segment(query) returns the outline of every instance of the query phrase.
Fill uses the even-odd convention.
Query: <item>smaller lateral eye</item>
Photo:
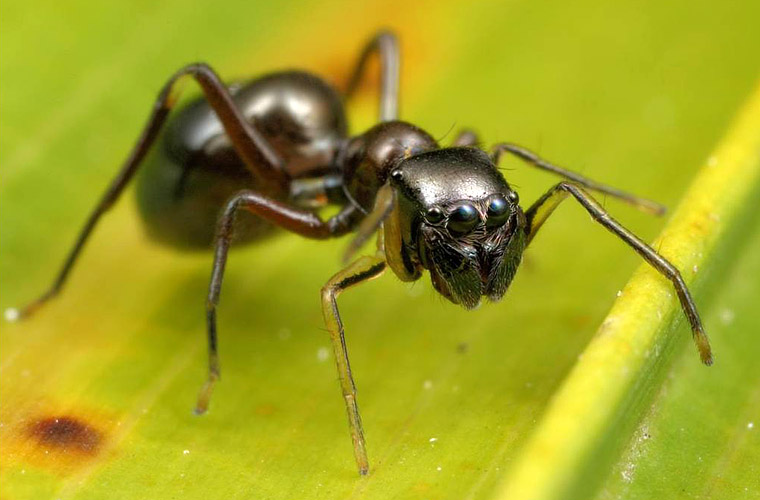
[[[444,219],[444,215],[441,209],[437,207],[433,207],[428,209],[425,215],[426,220],[430,223],[435,224],[440,222]]]
[[[469,233],[479,222],[479,215],[474,206],[467,204],[458,207],[449,215],[447,227],[450,232],[457,235]]]
[[[493,227],[501,225],[507,220],[510,214],[510,204],[503,196],[498,196],[491,199],[488,204],[487,211],[487,227]]]

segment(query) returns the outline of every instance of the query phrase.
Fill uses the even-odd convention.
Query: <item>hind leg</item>
[[[400,57],[398,40],[395,34],[389,31],[381,31],[374,36],[362,51],[357,64],[344,93],[345,99],[349,99],[357,88],[366,67],[367,62],[372,55],[378,53],[380,60],[381,71],[380,82],[381,86],[379,104],[379,121],[390,121],[398,119]]]
[[[162,88],[141,134],[125,162],[88,218],[52,285],[38,298],[19,309],[10,309],[5,312],[6,319],[15,320],[30,316],[43,304],[58,294],[64,285],[84,246],[101,217],[112,207],[134,176],[157,137],[177,99],[176,83],[184,77],[189,76],[195,79],[202,88],[205,96],[221,121],[235,149],[257,181],[258,185],[271,190],[281,190],[287,183],[287,178],[282,169],[282,161],[263,136],[247,122],[234,104],[230,93],[216,73],[208,65],[200,63],[186,66],[177,71]]]

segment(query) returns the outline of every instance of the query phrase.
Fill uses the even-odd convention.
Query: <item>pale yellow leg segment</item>
[[[215,352],[210,355],[210,368],[208,378],[206,382],[200,391],[194,413],[197,415],[202,415],[207,412],[214,387],[220,376],[218,356]]]
[[[344,335],[344,329],[339,313],[336,300],[338,296],[343,290],[360,283],[368,281],[381,275],[385,269],[386,265],[383,253],[380,249],[377,255],[372,257],[366,256],[360,258],[332,277],[322,289],[322,306],[325,323],[330,334],[335,356],[342,392],[345,400],[355,457],[360,475],[368,474],[369,466],[361,421],[356,399],[356,390],[351,371]]]
[[[342,257],[342,263],[347,264],[354,255],[359,251],[366,241],[381,228],[385,220],[387,219],[394,207],[394,194],[393,190],[389,184],[385,184],[377,193],[374,208],[362,221],[356,231],[356,235],[346,249]],[[382,249],[378,246],[381,251]]]

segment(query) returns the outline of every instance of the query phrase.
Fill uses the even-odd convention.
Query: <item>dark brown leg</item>
[[[656,215],[663,215],[666,211],[666,207],[656,202],[636,196],[613,187],[599,183],[566,169],[553,164],[541,158],[534,153],[520,146],[507,143],[502,143],[495,146],[492,151],[492,160],[497,165],[503,153],[509,153],[521,159],[527,163],[540,169],[554,173],[570,180],[588,189],[612,196],[628,203],[643,211]]]
[[[463,129],[458,133],[453,142],[452,145],[456,147],[471,146],[477,146],[479,143],[479,138],[475,132],[469,129]]]
[[[282,228],[308,238],[321,239],[340,236],[350,231],[362,215],[352,204],[325,222],[310,211],[295,208],[252,191],[242,191],[234,196],[226,205],[218,222],[215,244],[214,261],[207,300],[207,326],[209,350],[209,378],[200,393],[195,412],[202,415],[207,409],[214,385],[220,375],[217,345],[216,310],[219,300],[224,271],[231,242],[236,214],[240,210],[246,210]]]
[[[364,256],[357,260],[343,270],[332,277],[322,289],[322,307],[324,319],[330,335],[334,351],[342,392],[346,406],[356,462],[361,475],[367,475],[369,467],[361,420],[356,398],[356,389],[351,370],[346,346],[344,329],[337,305],[337,298],[340,293],[350,287],[367,281],[380,276],[384,271],[386,264],[381,252],[375,257]]]
[[[672,282],[684,312],[690,324],[694,341],[699,351],[702,362],[707,365],[712,365],[712,355],[708,339],[705,333],[695,304],[678,270],[671,263],[614,219],[589,195],[580,187],[571,183],[561,182],[555,186],[534,203],[526,212],[528,227],[527,241],[530,242],[545,221],[559,204],[568,194],[573,196],[589,213],[594,220],[616,235],[635,250],[648,263]]]
[[[387,31],[381,31],[375,35],[362,51],[357,64],[344,93],[346,101],[350,98],[358,86],[365,69],[367,61],[375,53],[379,54],[381,69],[381,85],[379,107],[379,118],[381,122],[394,120],[398,119],[399,97],[399,82],[400,60],[398,39],[394,33]]]
[[[19,310],[13,309],[6,310],[6,318],[13,320],[29,316],[44,303],[59,293],[86,242],[102,215],[110,209],[134,175],[159,133],[177,99],[175,85],[182,77],[191,76],[200,84],[207,99],[222,123],[236,150],[263,189],[282,190],[288,181],[282,170],[282,161],[263,136],[247,122],[235,105],[229,92],[215,72],[208,65],[200,63],[186,66],[177,71],[166,83],[161,90],[151,112],[148,120],[140,136],[124,164],[89,217],[51,287],[37,299]]]

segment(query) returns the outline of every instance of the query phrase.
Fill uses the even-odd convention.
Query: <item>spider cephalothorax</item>
[[[483,296],[497,302],[505,293],[519,264],[525,244],[525,216],[518,203],[518,198],[486,153],[471,147],[455,147],[426,152],[403,160],[391,174],[391,183],[398,194],[402,233],[406,235],[404,239],[405,250],[412,261],[430,272],[432,282],[436,290],[452,302],[469,309],[477,307]]]

